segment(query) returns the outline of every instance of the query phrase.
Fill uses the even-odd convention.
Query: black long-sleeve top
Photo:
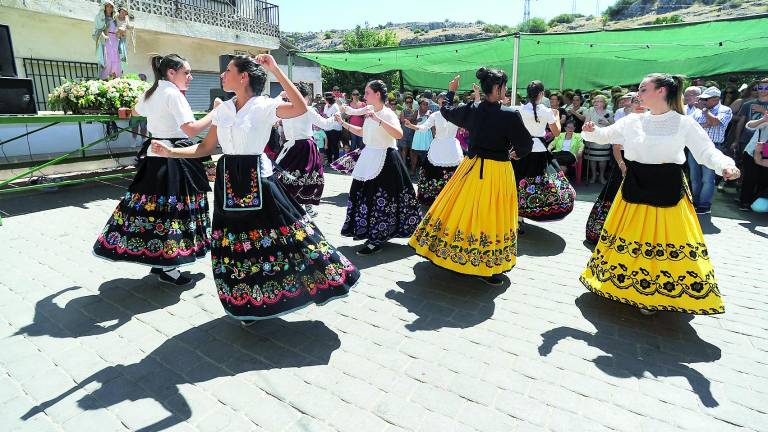
[[[451,123],[468,130],[470,139],[468,151],[468,157],[479,157],[499,161],[510,161],[509,153],[513,148],[518,158],[522,158],[531,153],[533,141],[518,112],[506,109],[499,104],[484,101],[479,104],[474,103],[456,107],[449,106],[455,93],[449,92],[446,99],[446,103],[441,109],[442,116]]]

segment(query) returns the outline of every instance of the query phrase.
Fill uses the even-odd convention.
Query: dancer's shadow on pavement
[[[330,204],[339,207],[347,208],[348,198],[349,194],[345,192],[334,196],[324,197],[321,198],[320,201],[321,204]]]
[[[328,365],[331,354],[340,347],[339,336],[320,321],[287,322],[279,318],[258,322],[247,330],[240,329],[234,320],[227,318],[219,318],[200,326],[193,328],[169,339],[137,363],[109,366],[84,379],[71,389],[31,409],[20,418],[27,420],[53,406],[80,389],[97,382],[102,385],[79,400],[77,405],[84,410],[94,410],[111,407],[125,401],[131,402],[143,399],[154,399],[168,412],[168,416],[138,430],[142,432],[151,432],[164,430],[191,418],[193,411],[178,388],[183,384],[204,382],[221,377],[235,376],[243,372],[321,365]],[[254,409],[259,409],[257,399],[254,403]]]
[[[722,230],[716,226],[712,221],[712,214],[702,214],[697,216],[703,233],[706,234],[719,234]]]
[[[760,225],[753,222],[742,222],[738,224],[740,225],[748,230],[752,233],[760,237],[764,238],[768,238],[768,234],[757,229],[759,226],[763,226],[765,225]]]
[[[418,317],[415,321],[404,326],[411,331],[428,331],[446,327],[455,328],[468,328],[481,323],[490,318],[495,310],[494,300],[510,286],[510,281],[506,276],[502,276],[505,280],[504,285],[496,287],[488,285],[474,277],[460,274],[441,268],[427,261],[416,263],[413,268],[415,279],[409,282],[400,281],[396,283],[403,291],[391,290],[384,295],[389,299],[394,300]]]
[[[525,223],[523,224],[524,234],[518,235],[518,256],[533,256],[542,257],[557,256],[565,250],[566,244],[565,240],[559,235],[540,226]]]
[[[599,356],[593,360],[596,366],[606,374],[621,378],[643,378],[645,372],[657,377],[684,377],[706,407],[719,406],[711,391],[711,382],[702,374],[688,364],[714,362],[721,358],[721,349],[701,339],[691,325],[692,315],[662,312],[651,317],[642,317],[636,308],[602,298],[592,293],[585,293],[576,299],[575,303],[584,317],[597,329],[594,334],[569,327],[559,327],[542,333],[543,341],[539,349],[540,355],[547,356],[560,341],[569,338],[579,340],[603,351],[606,355]]]
[[[78,337],[103,334],[115,330],[130,321],[133,316],[168,307],[178,303],[182,293],[193,288],[197,282],[203,279],[204,273],[190,274],[193,282],[183,287],[178,287],[161,283],[152,274],[138,280],[122,278],[111,280],[100,285],[98,295],[88,295],[70,300],[62,307],[54,302],[58,297],[68,292],[80,289],[80,287],[71,287],[63,289],[36,302],[33,322],[17,331],[14,335],[45,336],[60,338]]]
[[[362,240],[358,245],[352,246],[341,246],[336,249],[356,265],[359,270],[367,269],[371,267],[396,261],[406,258],[415,254],[414,250],[410,246],[406,245],[388,242],[382,245],[382,250],[372,255],[366,256],[357,255],[356,251],[363,247],[364,242]]]

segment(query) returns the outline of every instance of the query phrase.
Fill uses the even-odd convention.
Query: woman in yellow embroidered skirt
[[[600,143],[624,142],[626,175],[605,222],[597,245],[580,279],[587,288],[598,295],[637,307],[646,315],[660,311],[674,311],[692,314],[717,314],[725,311],[702,232],[689,195],[682,168],[685,161],[684,147],[688,148],[698,162],[709,167],[727,179],[738,178],[739,172],[732,159],[726,156],[715,147],[704,128],[691,117],[683,114],[682,102],[683,78],[664,74],[650,74],[640,85],[639,97],[650,112],[627,115],[612,126],[596,129],[591,122],[584,125],[582,134],[585,140]]]
[[[500,274],[512,269],[516,261],[517,199],[516,184],[509,157],[522,157],[530,153],[533,142],[518,113],[504,108],[500,103],[506,92],[507,75],[503,71],[481,68],[476,74],[487,97],[482,103],[451,107],[459,81],[458,76],[450,83],[445,105],[441,109],[442,116],[450,122],[469,131],[470,143],[468,154],[432,205],[409,242],[416,252],[441,267],[464,274],[479,276],[485,282],[491,285],[504,284]]]

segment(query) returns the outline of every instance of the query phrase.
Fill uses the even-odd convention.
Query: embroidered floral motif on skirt
[[[452,177],[458,166],[448,167],[435,166],[426,158],[419,171],[418,192],[418,199],[421,205],[430,206],[438,196],[440,192]]]
[[[324,187],[324,177],[323,158],[313,140],[297,140],[279,162],[278,178],[289,193],[299,204],[319,205]]]
[[[353,180],[350,190],[345,221],[341,231],[342,235],[359,239],[365,239],[372,244],[377,245],[385,242],[392,238],[407,238],[412,235],[421,218],[421,213],[413,186],[401,158],[395,149],[388,149],[385,161],[380,174],[376,177],[367,181]]]
[[[362,148],[359,148],[347,153],[343,156],[336,160],[331,163],[331,167],[336,170],[342,173],[347,174],[351,174],[354,169],[358,159],[359,159]]]
[[[206,193],[210,188],[202,162],[197,159],[174,159],[143,156],[137,168],[136,176],[99,235],[93,247],[94,254],[107,260],[132,262],[159,267],[175,267],[192,263],[207,254],[210,244],[210,223]],[[174,145],[181,147],[192,144],[187,140],[173,139]]]
[[[563,219],[573,210],[576,193],[564,173],[560,172],[551,161],[551,157],[548,152],[536,152],[518,161],[513,161],[515,175],[518,180],[518,208],[519,216],[536,221],[551,221]]]
[[[517,245],[517,204],[514,174],[509,162],[465,158],[432,205],[408,243],[416,252],[439,266],[464,274],[487,276],[495,275],[511,270],[516,263]]]
[[[612,204],[621,185],[622,179],[621,170],[616,166],[614,166],[608,181],[604,186],[590,212],[586,225],[586,240],[592,243],[597,243],[599,239],[604,224]]]
[[[346,295],[361,276],[354,265],[331,245],[297,202],[273,176],[261,178],[262,208],[251,211],[227,211],[222,207],[223,191],[220,184],[216,184],[211,249],[211,260],[217,292],[224,308],[233,317],[244,320],[272,318],[313,303],[320,304]],[[258,162],[258,156],[237,156],[225,155],[227,166],[240,165],[243,170]],[[220,161],[217,179],[222,178],[222,164]]]
[[[610,299],[645,309],[683,312],[693,314],[715,314],[724,312],[723,304],[699,223],[689,198],[685,196],[676,206],[664,208],[625,202],[619,190],[612,205],[594,252],[580,278],[585,287],[597,294]]]

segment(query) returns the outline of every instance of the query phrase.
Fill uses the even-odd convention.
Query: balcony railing
[[[243,32],[279,37],[279,6],[260,0],[131,0],[127,2],[131,13],[135,11],[221,27]],[[89,0],[96,3],[101,3],[101,0]]]
[[[73,61],[30,58],[23,58],[23,65],[26,77],[32,79],[33,83],[38,110],[48,110],[48,94],[55,88],[59,86],[68,80],[77,80],[98,79],[100,70],[98,63],[92,63]]]

